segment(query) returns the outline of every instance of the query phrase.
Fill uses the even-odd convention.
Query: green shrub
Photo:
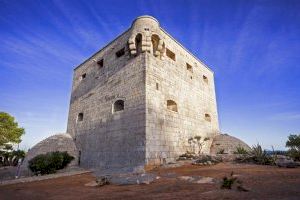
[[[223,149],[219,149],[221,150],[218,150],[217,154],[224,154],[225,152],[225,150]]]
[[[245,163],[252,163],[264,165],[275,165],[275,160],[276,156],[274,156],[268,155],[266,151],[262,149],[261,145],[259,144],[257,144],[252,147],[251,151],[246,154],[242,154],[242,155],[236,158],[237,163],[238,162]]]
[[[262,149],[261,145],[259,144],[255,145],[252,148],[251,154],[252,154],[254,162],[258,164],[267,165],[273,164],[272,161],[272,157],[268,155],[266,151]]]
[[[57,172],[55,171],[57,170],[62,169],[68,165],[74,158],[75,157],[71,156],[66,152],[61,152],[57,151],[55,152],[51,152],[44,154],[37,155],[36,157],[32,158],[29,162],[29,169],[35,174],[49,174]]]
[[[286,147],[290,148],[289,149],[288,152],[288,156],[290,156],[293,160],[298,161],[300,161],[300,134],[296,135],[291,135],[288,137],[288,141],[286,143]]]
[[[233,173],[232,171],[230,177],[225,177],[224,176],[223,181],[221,185],[221,189],[231,189],[233,184],[236,182],[237,178],[235,177],[233,177]]]
[[[298,151],[295,149],[291,149],[287,151],[287,155],[295,161],[300,161],[300,151]]]
[[[233,153],[236,154],[248,154],[248,151],[244,148],[240,146],[239,146],[235,149],[237,150]]]

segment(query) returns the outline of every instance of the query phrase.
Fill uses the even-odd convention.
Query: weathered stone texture
[[[188,150],[188,138],[198,136],[211,138],[203,148],[203,152],[208,153],[212,139],[219,131],[213,72],[183,47],[160,27],[157,20],[147,15],[136,19],[128,30],[74,70],[73,84],[71,97],[67,132],[72,135],[80,152],[80,162],[82,166],[90,168],[123,168],[157,164],[170,161],[180,154]],[[113,112],[114,104],[119,100],[124,101],[124,111]],[[117,57],[116,53],[124,47],[124,55]],[[103,58],[103,66],[97,62]],[[171,104],[167,106],[168,99]]]

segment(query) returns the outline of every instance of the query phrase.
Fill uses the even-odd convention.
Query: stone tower
[[[188,151],[191,147],[187,140],[193,136],[210,137],[203,148],[203,153],[208,153],[213,137],[219,134],[218,119],[213,72],[164,30],[160,26],[159,22],[151,16],[141,16],[134,20],[130,28],[74,69],[73,83],[71,97],[67,131],[73,138],[79,151],[80,165],[87,168],[112,169],[117,168],[131,169],[135,167],[156,165],[174,160],[177,156]]]

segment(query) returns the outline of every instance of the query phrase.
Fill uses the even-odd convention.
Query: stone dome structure
[[[217,154],[219,151],[224,150],[224,153],[227,154],[233,154],[236,150],[237,147],[242,147],[248,151],[250,150],[250,147],[245,143],[239,139],[234,137],[227,134],[221,134],[214,137],[213,140],[210,151],[211,154]]]
[[[78,162],[78,152],[73,139],[69,134],[65,133],[61,134],[57,134],[49,137],[45,139],[38,143],[29,150],[23,162],[21,167],[22,171],[28,171],[27,166],[28,168],[28,161],[36,156],[40,154],[45,154],[49,152],[62,151],[60,152],[66,151],[72,156],[75,158],[68,166],[76,166]]]

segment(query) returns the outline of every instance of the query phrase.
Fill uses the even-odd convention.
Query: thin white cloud
[[[286,112],[282,112],[284,113],[278,113],[268,117],[269,120],[276,121],[290,121],[299,120],[300,123],[300,113]]]

